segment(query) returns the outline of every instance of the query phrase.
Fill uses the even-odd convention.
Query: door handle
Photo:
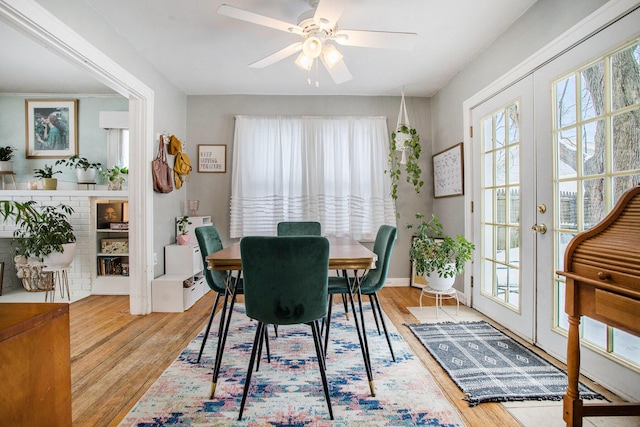
[[[545,224],[535,224],[531,227],[534,232],[542,234],[545,234],[547,230],[547,228]]]

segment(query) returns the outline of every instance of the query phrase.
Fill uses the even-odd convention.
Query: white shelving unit
[[[96,238],[95,266],[92,284],[92,294],[107,295],[128,295],[130,281],[128,276],[129,260],[128,249],[124,250],[119,249],[105,250],[103,243],[107,241],[126,242],[128,247],[128,229],[111,229],[108,223],[113,222],[121,223],[128,222],[128,199],[116,198],[96,200],[92,223]],[[106,210],[114,209],[114,216],[104,219]]]
[[[208,225],[213,225],[212,223],[211,216],[189,216],[188,219],[193,224],[187,225],[187,234],[190,234],[191,236],[190,244],[197,244],[195,233],[195,228]],[[183,217],[176,217],[176,237],[179,233],[177,221]]]
[[[152,312],[182,312],[188,310],[193,304],[210,290],[203,276],[203,268],[200,250],[198,244],[180,245],[175,244],[165,246],[165,270],[166,274],[157,278],[152,281]],[[191,285],[186,288],[185,284]]]

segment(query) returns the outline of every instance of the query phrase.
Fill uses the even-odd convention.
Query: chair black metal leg
[[[255,362],[257,350],[261,341],[261,338],[264,332],[265,325],[263,322],[259,322],[256,331],[249,363],[241,402],[238,419],[239,421],[241,420],[250,384],[253,368]]]
[[[379,336],[381,333],[380,327],[379,324],[377,312],[375,309],[374,303],[373,296],[372,294],[369,294],[369,298],[371,306],[374,319],[378,333]]]
[[[343,303],[345,311],[345,316],[347,320],[349,320],[349,316],[348,303],[346,295],[343,293],[341,296]],[[346,276],[346,273],[345,274]]]
[[[213,319],[215,315],[215,313],[221,294],[217,293],[215,301],[212,307],[210,316],[206,329],[198,356],[197,363],[199,363],[210,331]]]
[[[328,312],[326,317],[323,323],[325,323],[325,328],[324,335],[325,333],[324,350],[324,356],[326,357],[328,347],[329,333],[332,313],[332,309],[333,295],[330,295],[329,297]]]
[[[326,376],[326,370],[325,361],[322,350],[321,345],[320,335],[317,323],[315,321],[310,323],[312,330],[316,352],[320,371],[322,380],[323,388],[331,420],[335,419],[334,418],[329,393],[328,384]]]
[[[392,357],[392,359],[395,363],[396,359],[393,350],[390,338],[382,312],[377,293],[373,293],[370,297],[373,297],[372,308],[375,312],[376,307],[380,317],[380,318],[386,338]],[[373,302],[375,302],[375,307],[373,307]]]

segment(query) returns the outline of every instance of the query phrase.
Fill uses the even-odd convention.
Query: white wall
[[[165,132],[182,137],[186,134],[186,96],[169,82],[137,51],[105,22],[88,3],[82,0],[37,0],[39,4],[55,15],[64,23],[154,91],[154,134]],[[172,219],[180,214],[180,203],[186,199],[186,190],[181,190],[166,194],[154,194],[153,218],[147,218],[154,221],[154,250],[158,255],[158,262],[153,273],[154,277],[164,274],[163,249],[165,245],[174,243],[175,234]],[[156,141],[152,151],[156,151]]]
[[[225,245],[231,243],[229,235],[229,212],[231,181],[231,169],[235,115],[331,115],[386,116],[389,132],[395,129],[400,103],[400,97],[309,96],[239,96],[189,96],[187,104],[187,127],[186,152],[191,159],[194,170],[187,185],[188,199],[200,199],[199,215],[211,215],[213,223],[219,228]],[[426,213],[431,211],[432,190],[430,123],[430,101],[426,98],[406,98],[410,122],[420,134],[423,147],[421,162],[425,184],[422,194],[416,195],[412,187],[402,181],[399,185],[398,209],[401,215],[398,221],[398,239],[393,250],[389,278],[409,278],[409,255],[410,231],[404,226],[413,219],[416,212]],[[197,148],[197,144],[227,144],[227,173],[197,173]]]

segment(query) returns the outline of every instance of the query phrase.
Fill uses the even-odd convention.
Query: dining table
[[[326,236],[330,244],[329,259],[329,270],[342,271],[348,286],[349,299],[352,310],[356,329],[371,393],[375,397],[375,391],[369,353],[360,289],[360,282],[368,270],[376,268],[377,255],[361,243],[350,237]],[[227,273],[224,275],[228,294],[232,296],[230,310],[233,310],[236,294],[234,284],[239,282],[242,270],[242,264],[239,241],[218,251],[206,256],[207,268],[211,270],[216,270]],[[214,398],[218,378],[221,367],[221,362],[231,317],[227,315],[226,322],[222,319],[223,329],[220,333],[222,338],[218,345],[211,387],[210,398]],[[360,320],[358,317],[355,304],[356,296],[358,297]],[[234,273],[237,280],[231,280]],[[353,274],[345,274],[351,270]]]

